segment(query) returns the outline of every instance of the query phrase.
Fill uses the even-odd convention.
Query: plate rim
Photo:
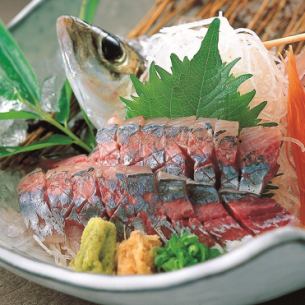
[[[0,264],[5,267],[33,277],[64,284],[73,288],[104,292],[124,292],[151,291],[177,288],[177,287],[191,284],[196,281],[218,276],[242,265],[275,248],[294,242],[305,244],[305,230],[290,226],[283,228],[279,228],[254,238],[233,251],[215,259],[176,271],[166,273],[149,275],[136,275],[128,276],[106,275],[76,272],[72,270],[25,256],[3,246],[0,246]]]

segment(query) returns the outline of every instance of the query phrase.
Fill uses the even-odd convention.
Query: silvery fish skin
[[[69,16],[60,16],[57,21],[57,34],[67,77],[76,96],[81,106],[86,112],[93,123],[98,128],[103,127],[108,120],[114,116],[120,118],[124,118],[124,107],[119,97],[129,95],[128,88],[130,88],[130,74],[141,75],[145,67],[144,60],[138,52],[127,43],[116,36],[109,33],[97,27],[90,25],[75,17]]]

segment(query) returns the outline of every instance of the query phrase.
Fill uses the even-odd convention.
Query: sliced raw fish
[[[142,128],[142,151],[143,165],[150,167],[154,171],[160,168],[164,167],[165,161],[165,149],[166,145],[165,138],[165,126],[169,119],[153,119],[155,120],[150,120],[146,122],[146,123]]]
[[[186,118],[181,118],[174,120],[170,121],[167,125],[165,129],[165,164],[162,170],[170,174],[178,176],[184,176],[189,177],[193,170],[191,161],[187,154],[188,140],[190,131],[190,127],[195,121],[195,117],[190,117]]]
[[[20,184],[18,191],[21,210],[27,226],[43,240],[56,238],[62,242],[66,239],[71,244],[81,233],[90,217],[97,216],[110,219],[116,224],[120,238],[127,237],[131,231],[136,229],[151,234],[158,234],[165,242],[173,234],[185,229],[197,234],[202,242],[210,246],[220,244],[228,249],[254,235],[288,223],[293,217],[272,199],[254,197],[248,194],[261,193],[265,186],[278,170],[277,160],[281,143],[281,136],[278,128],[270,128],[256,127],[243,129],[240,136],[241,144],[237,146],[238,123],[211,119],[180,118],[173,120],[163,118],[144,121],[141,116],[127,121],[120,125],[109,125],[99,130],[97,137],[97,147],[89,157],[82,155],[53,163],[53,169],[46,171],[38,170],[25,177]]]
[[[118,209],[124,209],[127,217],[135,217],[139,212],[148,210],[149,205],[153,204],[157,199],[155,196],[155,191],[154,176],[150,168],[141,166],[128,166],[130,167],[125,167],[116,174],[122,182],[122,187],[124,191],[127,195],[127,203],[121,204]]]
[[[101,165],[109,166],[113,166],[119,164],[120,164],[120,148],[117,142],[117,133],[118,125],[114,124],[110,125],[108,125],[98,130],[96,137],[97,144],[97,148],[99,152],[99,156],[98,163]]]
[[[37,236],[43,240],[49,237],[54,237],[60,235],[62,239],[64,238],[63,221],[56,211],[51,212],[45,197],[46,189],[46,179],[44,174],[41,169],[38,169],[25,176],[21,181],[18,187],[20,209],[25,221],[26,226],[32,230]]]
[[[77,164],[83,164],[88,162],[89,160],[87,156],[85,155],[77,155],[61,160],[50,160],[44,161],[43,168],[47,170],[56,168],[60,167],[69,166],[73,166]]]
[[[86,225],[90,218],[98,216],[105,217],[106,213],[104,205],[102,202],[101,197],[97,183],[97,180],[95,175],[95,171],[93,166],[88,166],[87,168],[76,171],[73,174],[71,178],[72,186],[72,200],[75,208],[79,216],[80,222],[85,225]]]
[[[71,176],[73,172],[74,168],[71,164],[67,166],[57,168],[47,171],[46,176],[46,188],[45,195],[49,206],[52,213],[56,213],[60,216],[62,223],[65,217],[69,214],[73,205],[72,202],[72,183]]]
[[[187,149],[187,153],[189,157],[193,162],[193,176],[195,181],[208,185],[215,186],[216,180],[214,158],[213,131],[216,120],[210,119],[200,118],[192,124],[189,134]]]
[[[232,242],[242,242],[251,238],[252,236],[250,232],[246,229],[240,226],[240,224],[233,218],[228,214],[223,217],[218,217],[204,222],[204,228],[224,247],[228,250],[231,250],[232,246]]]
[[[126,121],[123,125],[118,128],[117,135],[117,141],[120,148],[120,163],[124,165],[134,165],[143,160],[141,155],[142,151],[142,136],[141,125],[143,121],[143,117],[138,117],[133,119]]]
[[[117,165],[119,166],[102,166],[95,168],[95,172],[100,195],[101,195],[101,201],[104,203],[107,215],[110,217],[113,215],[117,208],[121,204],[128,203],[128,198],[126,192],[124,191],[122,177],[117,175],[120,170],[123,170],[124,166]]]
[[[237,155],[239,126],[239,122],[231,121],[218,120],[215,125],[214,136],[214,140],[215,152],[218,165],[221,175],[221,189],[230,189],[237,190],[239,186],[239,176]]]
[[[196,182],[188,178],[186,186],[188,197],[192,203],[195,215],[201,222],[209,218],[211,214],[210,209],[214,214],[214,210],[217,212],[218,205],[213,205],[220,202],[219,196],[217,190],[212,186]],[[222,208],[221,204],[219,208]]]
[[[158,191],[160,199],[162,203],[162,208],[167,216],[171,221],[182,219],[186,219],[194,215],[194,211],[192,205],[187,196],[186,189],[186,180],[181,177],[168,174],[169,173],[159,172],[157,176],[158,182]]]
[[[281,143],[281,133],[279,127],[265,127],[259,126],[257,127],[245,128],[241,130],[240,137],[239,153],[241,173],[241,179],[239,189],[241,191],[259,195],[263,190],[267,183],[274,177],[280,167],[277,162],[279,155]]]
[[[252,233],[257,234],[274,229],[275,228],[287,225],[288,223],[292,221],[292,215],[278,204],[274,199],[270,198],[260,198],[248,195],[241,199],[229,202],[228,206],[231,210],[235,218],[252,232]]]
[[[125,234],[135,226],[139,228],[141,227],[145,228],[145,222],[139,216],[140,213],[149,214],[149,207],[153,205],[157,202],[158,198],[156,195],[154,187],[154,176],[150,168],[139,166],[120,167],[117,176],[121,183],[121,187],[127,199],[120,203],[110,219],[112,221],[118,225],[118,227],[124,228]],[[120,229],[119,229],[119,234],[123,235]]]

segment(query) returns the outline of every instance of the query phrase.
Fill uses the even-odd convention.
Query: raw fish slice
[[[52,213],[58,213],[64,222],[64,219],[70,212],[73,206],[72,195],[72,184],[71,177],[74,167],[72,166],[67,166],[63,167],[57,168],[47,171],[46,176],[46,188],[45,195],[49,206]]]
[[[28,229],[29,227],[40,239],[44,240],[51,235],[55,240],[56,236],[60,239],[64,239],[63,232],[63,222],[61,217],[55,212],[51,212],[47,202],[45,199],[46,183],[45,175],[40,168],[25,176],[21,181],[18,187],[20,209]]]
[[[227,203],[235,200],[239,200],[243,198],[247,193],[236,191],[230,191],[226,190],[228,191],[221,192],[221,198],[224,203]]]
[[[72,191],[73,195],[72,200],[79,217],[81,223],[86,225],[89,219],[96,216],[105,217],[106,213],[105,208],[102,202],[98,187],[94,169],[95,168],[88,165],[88,168],[77,171],[73,174],[71,178],[72,186]]]
[[[150,167],[154,171],[164,166],[165,162],[165,126],[169,119],[154,119],[146,122],[146,123],[142,128],[142,149],[143,165]]]
[[[200,222],[203,226],[203,230],[205,230],[224,247],[230,246],[230,242],[236,240],[241,240],[245,238],[249,238],[250,233],[239,225],[229,214],[222,204],[220,203],[219,198],[211,186],[205,186],[188,181],[188,192],[193,204],[197,221],[196,223]]]
[[[111,124],[98,130],[96,137],[97,144],[97,148],[99,152],[99,156],[98,163],[101,165],[108,166],[112,166],[120,164],[120,150],[119,146],[117,142],[117,133],[118,125],[114,124]],[[96,154],[93,155],[96,156]]]
[[[216,212],[217,218],[219,215],[219,209],[223,210],[223,215],[225,215],[225,211],[220,203],[220,199],[216,190],[213,186],[201,184],[192,180],[188,179],[186,184],[188,197],[192,203],[194,211],[196,217],[201,222],[211,218]]]
[[[74,232],[78,231],[82,233],[83,225],[87,224],[88,219],[86,220],[83,212],[81,212],[86,200],[85,198],[85,194],[88,189],[88,185],[82,185],[76,183],[75,175],[88,171],[94,165],[88,161],[76,162],[73,165],[72,159],[68,159],[67,162],[62,163],[66,165],[48,171],[46,174],[46,190],[45,192],[52,215],[57,215],[63,225],[66,236],[69,241],[73,243]]]
[[[238,144],[239,122],[231,121],[218,120],[215,125],[214,140],[215,152],[218,164],[219,169],[221,173],[221,189],[230,189],[237,190],[239,186],[239,181],[238,162],[237,158]]]
[[[149,202],[154,199],[154,177],[152,171],[148,167],[136,166],[120,166],[115,169],[115,175],[119,184],[120,189],[121,193],[123,193],[126,200],[121,201],[117,207],[116,212],[115,210],[116,215],[121,215],[121,220],[126,220],[131,217],[135,217],[140,211],[147,210]]]
[[[100,155],[99,146],[98,144],[90,154],[88,157],[89,162],[93,162],[97,164],[100,164]]]
[[[196,121],[191,127],[191,131],[189,134],[187,149],[188,156],[193,160],[194,180],[198,182],[203,183],[207,185],[215,185],[216,181],[214,157],[213,131],[216,120],[210,119],[201,118]]]
[[[240,134],[240,140],[239,153],[241,173],[241,179],[239,189],[241,191],[260,195],[267,183],[274,177],[278,170],[279,166],[277,162],[279,156],[279,152],[281,144],[281,133],[279,127],[267,127],[257,126],[259,127],[243,128]]]
[[[80,218],[80,216],[77,212],[75,207],[73,207],[69,215],[65,218],[64,223],[64,229],[66,240],[73,251],[76,253],[79,249],[80,242],[82,233],[85,227]]]
[[[158,191],[160,199],[162,203],[162,208],[165,214],[171,221],[189,218],[194,215],[194,211],[192,206],[187,196],[186,191],[186,183],[185,179],[181,177],[168,174],[160,171],[157,175],[158,185]]]
[[[142,214],[142,219],[146,219],[145,223],[146,225],[145,229],[146,229],[147,234],[155,234],[159,235],[159,236],[163,242],[166,242],[170,238],[172,234],[177,233],[172,223],[165,214],[159,204],[159,208],[157,208],[152,212],[146,215],[148,216],[144,218]]]
[[[173,128],[173,132],[177,131],[177,133],[174,137],[176,143],[183,151],[187,151],[188,145],[188,140],[190,135],[191,129],[191,128],[196,121],[196,117],[195,116],[191,116],[189,117],[185,117],[174,119],[168,121],[167,126]]]
[[[287,225],[293,218],[291,214],[286,210],[279,205],[276,201],[271,198],[260,198],[248,195],[241,199],[233,201],[228,203],[228,206],[231,210],[235,218],[252,232],[252,233],[257,234],[274,229],[275,228]]]
[[[120,163],[126,165],[134,165],[141,161],[142,161],[142,136],[141,127],[144,123],[143,117],[137,117],[127,121],[121,126],[118,128],[117,135],[117,141],[120,148]]]
[[[95,169],[96,177],[100,195],[101,195],[101,201],[104,203],[107,215],[111,217],[116,210],[119,205],[123,203],[128,203],[128,198],[126,193],[123,188],[123,184],[122,177],[118,176],[117,174],[120,170],[124,170],[124,166],[120,165],[116,166],[100,166]]]
[[[171,224],[164,215],[157,216],[156,214],[150,213],[146,211],[140,211],[135,217],[131,217],[124,222],[118,217],[116,217],[115,213],[111,220],[116,226],[118,235],[118,239],[120,240],[128,238],[132,231],[137,230],[142,232],[148,235],[159,235],[164,242],[168,240],[173,233],[175,232]]]
[[[149,204],[152,204],[156,199],[154,194],[155,190],[154,181],[154,176],[150,168],[141,166],[130,166],[124,168],[116,173],[122,183],[122,187],[123,191],[127,194],[127,202],[123,204],[121,203],[117,210],[123,210],[127,218],[131,217],[135,217],[139,212],[148,210]]]
[[[187,126],[192,124],[195,121],[195,117],[191,117],[187,118],[180,118],[169,122],[165,129],[165,165],[161,170],[173,175],[180,176],[185,176],[189,177],[193,170],[188,157],[187,153],[188,141],[190,130],[191,129]]]
[[[79,155],[75,156],[72,156],[72,157],[61,160],[44,160],[43,166],[42,167],[47,170],[56,168],[61,167],[69,166],[73,166],[77,164],[83,164],[88,162],[89,161],[87,156],[85,155]]]
[[[239,244],[251,238],[252,236],[250,232],[239,225],[239,223],[234,220],[228,213],[227,216],[213,219],[204,222],[204,228],[224,247],[229,251]]]
[[[121,187],[126,196],[126,200],[120,203],[110,219],[113,222],[117,225],[118,233],[120,237],[129,235],[131,231],[137,229],[146,232],[148,228],[147,223],[150,211],[150,207],[155,207],[158,197],[155,192],[154,180],[154,176],[150,168],[138,166],[128,166],[120,169],[117,173],[118,178],[121,182]]]
[[[176,233],[174,226],[176,220],[186,219],[194,213],[191,205],[186,196],[185,189],[185,180],[181,177],[175,176],[162,172],[158,172],[157,176],[158,192],[158,196],[154,196],[154,200],[149,201],[149,207],[147,213],[140,212],[136,217],[140,219],[145,228],[145,232],[148,234],[158,234],[165,243],[170,238],[173,233]]]

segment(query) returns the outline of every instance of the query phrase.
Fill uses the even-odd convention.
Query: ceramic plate
[[[15,187],[18,177],[14,176],[8,176],[0,171],[0,265],[5,268],[25,278],[50,288],[100,304],[151,305],[183,305],[242,305],[253,304],[268,300],[305,287],[305,231],[290,227],[279,229],[255,238],[232,252],[214,260],[175,272],[148,276],[119,277],[77,273],[55,265],[53,260],[35,241],[26,230],[18,210]],[[46,57],[44,53],[39,51],[31,39],[28,45],[29,37],[25,31],[31,28],[31,37],[41,37],[32,34],[33,24],[42,33],[41,40],[36,39],[39,46],[46,46],[45,42],[55,40],[55,29],[53,34],[54,39],[46,39],[45,34],[38,25],[39,21],[49,30],[56,18],[62,12],[56,7],[51,8],[47,6],[62,3],[58,1],[42,1],[36,0],[35,10],[28,10],[19,21],[14,23],[12,31],[30,58],[33,50],[35,64],[39,55]],[[46,22],[46,18],[37,18],[44,16],[43,11],[53,18]],[[118,20],[110,14],[110,20]],[[135,7],[139,7],[134,0]],[[150,1],[146,0],[147,6]]]
[[[288,227],[279,229],[256,238],[230,253],[208,262],[174,272],[149,276],[135,276],[125,277],[97,275],[86,273],[78,273],[56,266],[48,256],[33,242],[31,246],[20,243],[19,237],[11,233],[10,237],[2,235],[0,242],[0,265],[5,268],[27,279],[42,285],[83,299],[105,305],[110,304],[138,305],[136,304],[157,305],[181,304],[197,305],[201,304],[210,305],[242,305],[253,304],[274,298],[301,288],[305,286],[305,232],[297,228]]]

